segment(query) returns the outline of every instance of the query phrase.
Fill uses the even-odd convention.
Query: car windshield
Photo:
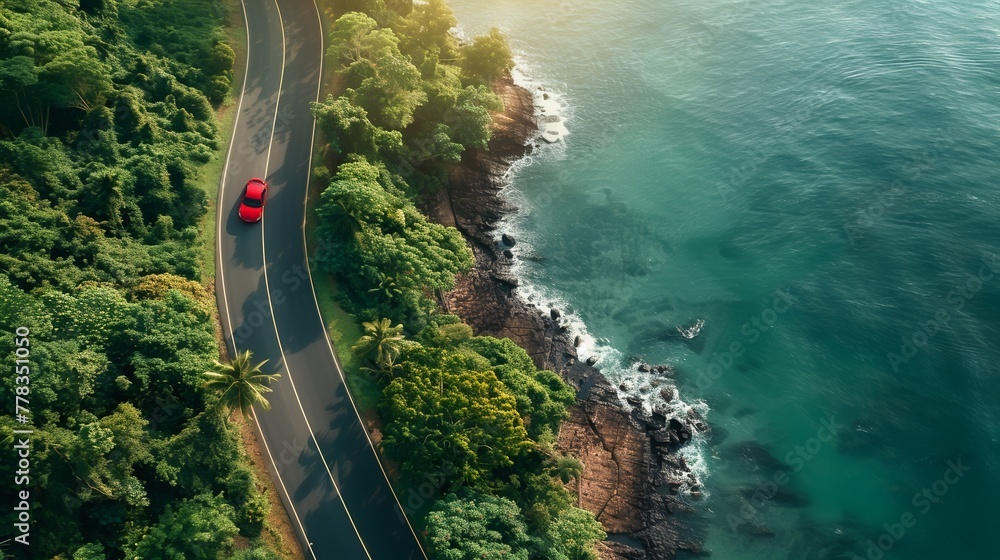
[[[262,202],[253,198],[249,197],[244,197],[244,203],[247,207],[256,208],[262,207]]]

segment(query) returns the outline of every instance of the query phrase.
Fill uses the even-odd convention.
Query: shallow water
[[[569,132],[562,142],[540,150],[513,173],[510,195],[524,210],[512,223],[527,294],[543,303],[557,303],[591,337],[585,351],[600,355],[603,371],[640,391],[648,380],[631,368],[635,359],[675,365],[681,398],[706,410],[714,430],[689,451],[709,494],[696,505],[713,559],[872,557],[916,559],[1000,557],[1000,544],[991,532],[1000,521],[1000,335],[1000,261],[989,256],[1000,253],[1000,164],[1000,2],[824,2],[685,0],[584,1],[450,0],[465,33],[479,33],[496,24],[509,34],[527,78],[557,93]],[[677,336],[675,327],[703,319],[705,327],[692,342]]]

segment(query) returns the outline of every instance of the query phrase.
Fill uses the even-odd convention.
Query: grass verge
[[[200,188],[205,192],[208,202],[208,210],[199,222],[197,243],[200,247],[198,258],[202,286],[213,286],[215,278],[216,220],[218,191],[221,177],[225,163],[227,149],[231,138],[233,121],[236,111],[236,106],[235,102],[229,102],[217,111],[217,122],[219,127],[218,140],[220,148],[214,153],[209,161],[198,169],[195,181]]]
[[[350,393],[363,417],[374,410],[380,400],[381,392],[376,382],[361,369],[362,365],[355,357],[351,348],[364,333],[357,319],[342,308],[336,301],[337,286],[334,279],[321,271],[313,269],[312,276],[321,315],[344,371]],[[307,255],[314,255],[315,243],[313,234],[317,219],[313,210],[320,194],[325,186],[311,180],[308,198],[306,223]],[[324,63],[320,97],[321,101],[331,94],[337,95],[342,92],[343,86],[334,64]],[[320,13],[324,37],[329,37],[329,33],[336,16],[331,0],[315,0]],[[322,165],[325,148],[318,140],[314,146],[313,165]]]
[[[327,44],[332,26],[338,16],[334,10],[332,0],[314,0],[316,5],[319,9],[321,22],[323,29],[324,44]],[[329,94],[340,94],[339,85],[335,84],[337,76],[335,65],[325,63],[323,67],[322,85],[320,99],[324,99]]]
[[[257,478],[257,491],[266,496],[271,507],[262,532],[249,546],[264,545],[277,552],[282,560],[304,560],[305,556],[290,520],[268,473],[268,467],[257,438],[257,430],[250,421],[237,415],[234,424],[238,427],[240,439],[245,451],[244,459],[251,464]]]
[[[229,9],[229,24],[226,28],[227,41],[236,55],[235,77],[232,84],[229,99],[216,113],[218,148],[207,163],[201,166],[196,172],[195,182],[206,195],[209,208],[198,224],[199,268],[202,285],[207,287],[213,285],[215,280],[216,222],[219,186],[233,130],[233,121],[236,114],[238,97],[241,92],[244,66],[240,63],[245,62],[248,50],[245,25],[242,16],[242,9],[236,0],[228,0],[227,5]]]
[[[356,318],[343,309],[337,302],[335,298],[337,287],[333,278],[313,268],[312,273],[317,300],[323,320],[343,369],[350,393],[362,416],[377,407],[381,394],[378,384],[366,373],[361,369],[363,364],[356,358],[351,348],[363,334],[362,328]],[[306,228],[307,250],[312,255],[315,245],[313,235],[316,223],[316,218],[312,204],[316,199],[323,186],[314,182],[310,189]]]

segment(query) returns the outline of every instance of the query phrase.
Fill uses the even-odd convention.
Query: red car
[[[239,218],[247,222],[252,223],[261,221],[267,189],[267,184],[261,178],[252,178],[247,183],[241,197],[238,213]]]

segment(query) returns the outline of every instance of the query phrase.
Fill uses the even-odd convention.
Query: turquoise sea
[[[525,83],[547,91],[547,114],[559,115],[568,132],[559,143],[544,146],[512,173],[509,195],[523,211],[505,227],[515,235],[526,296],[564,309],[608,376],[657,407],[660,391],[633,367],[637,360],[675,365],[680,400],[704,412],[714,429],[685,452],[705,486],[694,524],[714,559],[1000,559],[1000,206],[1000,1],[903,0],[810,2],[779,0],[450,0],[465,34],[477,34],[495,24],[510,35]],[[676,327],[698,325],[704,326],[693,340],[679,336]]]

